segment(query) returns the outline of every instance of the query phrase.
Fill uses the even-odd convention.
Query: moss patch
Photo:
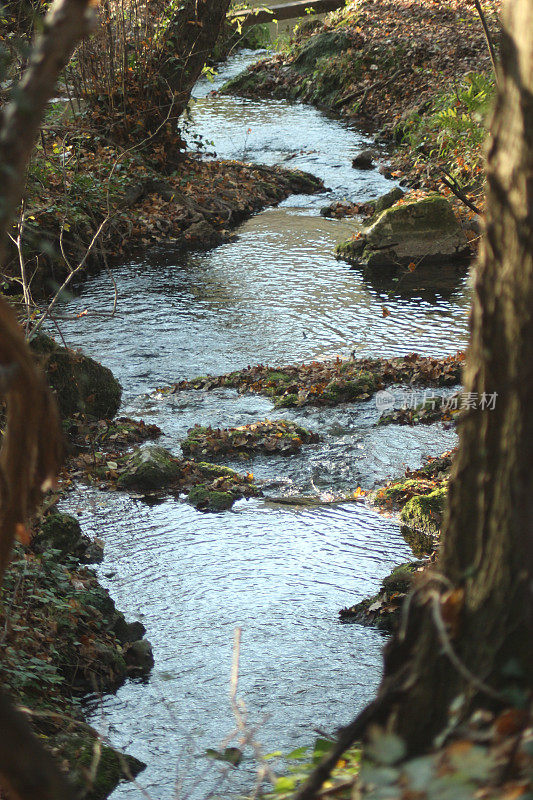
[[[444,512],[447,494],[447,488],[440,487],[435,490],[425,495],[417,495],[411,498],[404,506],[400,514],[400,518],[405,525],[415,530],[435,538],[439,537]]]
[[[221,511],[230,509],[237,498],[231,492],[227,492],[214,490],[207,484],[200,484],[193,487],[188,494],[188,502],[200,510],[217,511]]]
[[[349,607],[340,610],[339,615],[342,622],[356,622],[361,624],[375,627],[390,632],[396,630],[399,624],[402,604],[407,594],[410,590],[415,576],[423,572],[427,567],[427,561],[415,561],[402,564],[397,567],[387,576],[383,580],[379,592],[375,595]]]

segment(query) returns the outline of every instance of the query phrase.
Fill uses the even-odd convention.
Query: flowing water
[[[255,767],[251,747],[228,783],[221,783],[219,764],[202,757],[206,748],[217,748],[234,727],[228,692],[234,627],[243,627],[239,691],[265,751],[311,744],[318,728],[329,731],[346,722],[369,700],[380,677],[382,637],[376,630],[338,623],[337,610],[370,594],[394,565],[412,557],[396,523],[357,502],[304,508],[264,500],[240,501],[231,512],[207,515],[176,499],[150,505],[122,494],[81,488],[72,491],[63,508],[79,514],[83,530],[105,539],[106,556],[98,574],[129,619],[142,619],[154,648],[155,667],[148,681],[130,680],[116,694],[91,703],[93,723],[149,765],[139,780],[155,800],[171,800],[177,793],[203,799],[211,791],[242,791],[251,786]],[[376,171],[353,171],[351,157],[370,140],[355,129],[312,108],[279,101],[244,100],[209,94],[257,55],[244,53],[233,58],[213,84],[198,84],[192,124],[219,156],[295,166],[320,176],[331,190],[327,195],[294,197],[253,217],[239,228],[236,240],[205,253],[182,256],[163,249],[114,270],[119,299],[118,314],[111,320],[89,315],[63,323],[64,337],[110,367],[125,386],[123,412],[158,423],[165,433],[162,443],[178,452],[178,441],[193,424],[233,425],[278,416],[267,399],[224,390],[162,397],[152,394],[155,386],[209,372],[218,373],[260,362],[281,364],[339,353],[378,356],[417,352],[440,355],[454,352],[466,342],[467,289],[462,285],[448,298],[386,296],[333,256],[334,244],[357,228],[357,222],[325,220],[318,209],[333,199],[367,200],[392,186]],[[455,435],[438,425],[418,428],[374,427],[378,414],[373,400],[328,410],[310,409],[285,414],[324,434],[324,441],[293,457],[260,458],[236,465],[264,480],[270,494],[290,496],[298,490],[319,495],[361,485],[367,487],[453,445]],[[78,296],[65,302],[63,310],[70,317],[84,310],[103,312],[110,308],[114,292],[104,274],[86,281]],[[143,797],[138,787],[123,784],[113,795],[114,799]]]

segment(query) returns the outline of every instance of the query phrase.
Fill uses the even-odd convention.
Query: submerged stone
[[[418,200],[407,201],[384,210],[363,232],[360,237],[340,244],[336,250],[337,255],[351,264],[370,270],[381,269],[396,272],[401,267],[435,264],[445,264],[458,259],[465,258],[469,252],[469,246],[464,233],[453,211],[451,204],[443,197],[434,195]]]

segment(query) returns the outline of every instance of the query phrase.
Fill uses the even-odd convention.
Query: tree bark
[[[52,96],[60,73],[70,58],[77,44],[89,31],[92,18],[89,7],[89,0],[56,0],[45,18],[43,34],[38,38],[33,48],[30,63],[14,93],[12,101],[5,106],[0,117],[0,266],[5,256],[6,235],[22,196],[27,168],[31,154],[43,117],[46,105]]]
[[[441,554],[435,569],[415,588],[403,612],[403,624],[386,649],[384,675],[376,700],[339,734],[338,742],[294,799],[311,800],[330,773],[344,750],[362,738],[371,723],[383,724],[403,738],[410,754],[425,752],[447,724],[451,701],[461,700],[460,712],[465,716],[476,706],[510,705],[530,697],[533,678],[533,342],[533,0],[506,0],[503,12],[502,55],[498,91],[487,152],[486,230],[476,271],[470,322],[471,336],[466,362],[465,388],[477,401],[477,408],[470,410],[460,425],[458,454],[452,470]],[[484,397],[490,407],[481,408]]]
[[[0,452],[0,582],[10,558],[14,538],[26,536],[25,523],[34,511],[42,490],[56,479],[59,466],[61,443],[60,427],[56,406],[42,374],[38,370],[13,313],[6,303],[0,300],[0,391],[7,399],[7,423]],[[30,64],[0,118],[0,265],[4,256],[8,231],[15,211],[21,200],[28,163],[47,103],[52,95],[59,75],[81,37],[89,30],[88,0],[56,0],[46,18],[43,33],[34,46]],[[72,800],[76,794],[23,717],[4,696],[0,694],[0,786],[14,800]]]
[[[464,711],[482,698],[494,703],[495,695],[518,697],[531,689],[533,678],[533,415],[531,411],[533,385],[533,0],[507,0],[503,13],[502,65],[487,154],[486,230],[476,273],[470,324],[471,340],[466,360],[465,391],[475,393],[478,408],[470,410],[459,428],[460,444],[450,483],[449,504],[436,583],[417,591],[403,638],[396,637],[388,648],[382,692],[394,683],[396,671],[408,659],[411,663],[410,675],[404,687],[404,699],[396,705],[395,726],[413,750],[422,750],[446,721],[450,701],[464,695]],[[495,398],[495,409],[482,408],[481,398]],[[449,648],[455,653],[459,667],[450,660]],[[435,605],[435,588],[439,585],[439,603]],[[439,630],[439,615],[447,630]]]
[[[213,50],[222,29],[231,0],[187,0],[177,12],[170,26],[170,39],[175,45],[176,58],[165,69],[167,79],[173,92],[176,106],[174,113],[178,115],[182,113],[189,101],[192,89],[200,76],[207,59]]]

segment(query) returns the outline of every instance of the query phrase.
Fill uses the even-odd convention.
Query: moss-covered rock
[[[394,205],[381,212],[370,226],[366,227],[361,236],[338,245],[336,251],[338,257],[366,270],[382,269],[397,272],[399,267],[438,264],[443,264],[466,257],[470,251],[465,235],[453,211],[451,204],[445,198],[438,195],[431,195],[418,200],[413,200]]]
[[[129,643],[125,650],[124,655],[128,673],[131,676],[140,676],[145,675],[151,670],[154,665],[154,657],[151,643],[147,640],[138,638],[136,641]]]
[[[404,191],[399,187],[395,187],[379,197],[373,202],[376,214],[380,214],[385,210],[391,207],[400,200],[401,200],[404,195]]]
[[[67,417],[78,412],[99,418],[113,418],[120,406],[122,389],[120,384],[109,369],[87,356],[61,346],[45,334],[39,334],[31,342],[31,346],[46,374],[49,383],[55,395],[61,415]]]
[[[248,96],[255,93],[264,84],[268,77],[269,72],[260,70],[246,70],[224,83],[220,90],[220,94],[231,94]]]
[[[207,478],[209,478],[211,481],[221,477],[236,481],[237,482],[242,481],[242,476],[234,470],[228,467],[217,465],[207,462],[198,462],[195,466],[198,471]]]
[[[403,601],[411,588],[415,574],[423,571],[427,566],[428,561],[415,561],[402,564],[397,567],[387,576],[383,580],[379,592],[375,595],[352,606],[340,610],[339,614],[341,621],[354,622],[379,628],[388,632],[394,631],[399,625]]]
[[[435,538],[439,537],[447,495],[447,491],[446,487],[440,487],[434,491],[424,495],[417,495],[413,497],[406,503],[401,512],[400,517],[402,522],[410,528]]]
[[[269,454],[278,454],[287,455],[299,452],[303,444],[318,441],[319,437],[296,423],[288,420],[281,419],[273,421],[266,420],[233,428],[214,428],[197,425],[189,430],[187,438],[180,443],[184,454],[194,456],[210,455],[216,457],[234,454],[251,454],[259,452]]]
[[[75,728],[65,733],[59,733],[46,738],[45,743],[60,760],[67,764],[69,777],[77,791],[87,800],[104,800],[109,796],[122,780],[134,778],[146,767],[144,763],[130,755],[123,754],[106,745],[89,732]],[[96,767],[94,775],[91,771]]]
[[[83,534],[78,520],[69,514],[61,513],[51,513],[44,518],[38,531],[32,539],[32,548],[39,553],[47,549],[58,551],[60,558],[75,557],[83,563],[93,563],[101,561],[103,557],[103,545],[97,541],[93,542],[87,535]]]
[[[352,46],[353,40],[346,33],[336,31],[330,32],[326,31],[312,36],[306,40],[298,48],[299,52],[293,62],[292,66],[295,70],[306,73],[312,72],[315,68],[319,60],[327,57],[331,58],[348,49]]]
[[[198,510],[211,511],[220,511],[229,510],[232,506],[237,498],[232,492],[213,490],[209,484],[199,484],[191,489],[188,495],[188,502],[195,506]]]
[[[117,484],[118,488],[131,489],[142,491],[151,491],[165,488],[172,484],[180,475],[180,466],[178,461],[167,449],[156,446],[150,446],[143,449],[136,449],[129,458],[122,473],[118,479]]]

